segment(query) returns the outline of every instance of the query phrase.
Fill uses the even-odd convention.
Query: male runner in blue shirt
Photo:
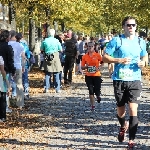
[[[135,35],[135,31],[137,26],[137,22],[135,18],[130,16],[127,16],[122,22],[122,27],[124,30],[124,34],[121,35],[112,39],[107,46],[103,57],[103,61],[109,63],[115,63],[114,72],[112,77],[113,79],[113,84],[114,88],[115,98],[117,102],[117,115],[119,122],[121,126],[118,136],[118,138],[119,142],[123,142],[125,133],[128,127],[127,126],[125,122],[125,104],[126,102],[129,106],[129,117],[130,115],[129,124],[129,138],[128,149],[132,149],[135,145],[134,141],[137,130],[138,124],[137,111],[140,95],[142,90],[141,79],[141,68],[144,67],[148,59],[146,49],[146,44],[144,40],[139,38]],[[113,53],[113,57],[111,56]]]

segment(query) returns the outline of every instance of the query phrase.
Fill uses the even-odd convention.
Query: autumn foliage
[[[21,29],[21,25],[23,20],[25,23],[25,28],[27,31],[28,27],[28,20],[30,16],[31,17],[35,20],[36,26],[40,26],[40,24],[45,22],[46,20],[52,26],[53,26],[53,22],[54,20],[58,21],[58,25],[62,22],[64,22],[67,28],[71,28],[77,31],[83,32],[90,33],[91,31],[100,33],[100,32],[104,31],[105,32],[110,31],[110,30],[115,28],[116,30],[121,31],[121,22],[123,18],[127,15],[131,15],[135,16],[138,20],[138,26],[140,30],[140,28],[149,27],[150,29],[150,10],[149,12],[150,5],[150,1],[148,0],[136,0],[138,1],[132,0],[127,0],[129,1],[123,0],[87,0],[37,0],[15,0],[14,5],[16,9],[16,15],[17,27],[20,27],[20,31]],[[29,16],[29,7],[33,5],[32,11]],[[7,4],[8,4],[8,0],[2,0],[2,3]],[[46,10],[49,10],[47,18],[46,16]],[[60,29],[60,24],[58,28]]]

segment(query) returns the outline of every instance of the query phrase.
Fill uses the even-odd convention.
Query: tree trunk
[[[29,18],[29,45],[30,51],[34,52],[35,46],[35,24],[32,18]]]
[[[148,29],[147,25],[145,29],[146,31],[146,38],[148,35]]]
[[[11,26],[11,30],[16,30],[16,26],[15,15],[15,9],[12,2],[9,1],[9,23]]]
[[[42,31],[40,27],[38,27],[37,31],[38,29],[38,41],[41,41],[42,39]]]
[[[61,28],[62,32],[65,31],[65,26],[64,22],[61,22]]]
[[[58,30],[58,24],[55,20],[54,23],[54,27],[55,33],[57,36]]]

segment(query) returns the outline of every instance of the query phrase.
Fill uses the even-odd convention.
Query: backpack
[[[45,60],[48,61],[52,61],[54,57],[54,55],[49,53],[45,53]]]
[[[77,52],[76,44],[75,41],[69,40],[67,41],[66,41],[65,45],[66,47],[65,51],[65,55],[70,56],[76,56]]]

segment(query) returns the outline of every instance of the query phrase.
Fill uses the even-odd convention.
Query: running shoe
[[[135,143],[128,143],[128,145],[127,150],[134,150],[135,148]]]
[[[125,134],[128,129],[129,125],[129,122],[127,120],[125,123],[125,127],[121,127],[118,135],[118,140],[119,142],[123,142],[124,140]]]
[[[91,107],[91,111],[95,111],[95,106],[92,105]]]

